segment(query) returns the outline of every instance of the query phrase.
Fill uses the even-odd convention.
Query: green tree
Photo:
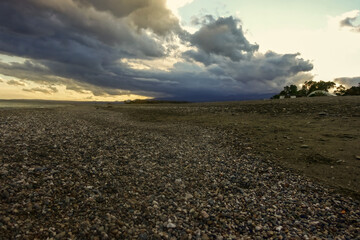
[[[284,91],[281,91],[279,95],[286,96],[286,97],[295,96],[297,93],[297,86],[295,85],[291,85],[289,86],[285,86],[283,90]]]
[[[305,82],[302,87],[302,92],[307,94],[305,95],[307,95],[314,91],[318,90],[322,90],[328,92],[328,90],[335,87],[337,85],[333,82],[329,81],[328,82],[322,81],[316,82],[311,80],[309,81],[305,81]]]
[[[282,96],[288,97],[291,96],[303,97],[307,96],[312,92],[318,90],[322,90],[328,92],[329,90],[330,89],[335,87],[337,85],[333,82],[329,81],[328,82],[322,81],[317,82],[315,81],[309,80],[311,81],[305,81],[300,90],[298,90],[296,85],[285,86],[283,90],[278,94],[273,96],[272,99],[276,99]],[[340,94],[345,93],[343,87],[340,86],[336,91],[339,91]],[[354,89],[353,88],[354,91],[350,93],[350,92],[347,94],[352,94],[356,90]]]
[[[295,96],[296,95],[298,90],[296,85],[290,85],[289,89],[290,87],[290,92],[289,92],[291,96]]]
[[[299,97],[306,97],[307,95],[307,89],[303,87],[298,91],[297,92],[296,96]]]

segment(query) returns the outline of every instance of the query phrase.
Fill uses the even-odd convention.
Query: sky
[[[149,98],[194,101],[213,101],[261,98],[277,93],[286,85],[293,84],[299,85],[305,81],[314,80],[334,81],[347,87],[357,85],[360,81],[360,0],[316,0],[291,1],[285,0],[221,0],[61,0],[1,0],[0,5],[0,99],[34,99],[100,101],[118,101]]]

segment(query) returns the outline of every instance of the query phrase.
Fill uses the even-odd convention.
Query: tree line
[[[352,86],[351,88],[347,89],[342,85],[336,87],[336,83],[335,82],[327,81],[329,82],[321,81],[317,82],[315,81],[309,80],[311,81],[305,81],[300,90],[296,85],[285,86],[283,90],[280,93],[273,96],[272,99],[276,99],[281,97],[279,96],[285,96],[283,97],[289,98],[290,96],[303,97],[309,96],[309,94],[314,92],[316,93],[312,95],[314,96],[322,96],[326,95],[321,91],[329,92],[330,89],[334,89],[333,93],[337,95],[337,96],[354,95],[360,95],[360,83],[356,86]]]

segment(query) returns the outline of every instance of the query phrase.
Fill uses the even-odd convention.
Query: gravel
[[[0,110],[0,239],[195,239],[235,239],[242,238],[261,239],[265,238],[282,239],[360,239],[360,208],[359,202],[346,196],[340,195],[325,187],[278,165],[254,153],[246,142],[232,141],[232,136],[219,129],[182,123],[174,124],[131,121],[126,114],[87,107],[43,109]]]

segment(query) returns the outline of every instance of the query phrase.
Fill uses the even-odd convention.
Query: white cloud
[[[315,30],[303,29],[285,28],[273,29],[261,32],[253,33],[254,37],[259,44],[261,52],[271,50],[282,53],[295,52],[300,52],[305,59],[312,59],[314,66],[314,70],[315,80],[320,80],[331,81],[336,78],[342,76],[360,76],[360,71],[359,67],[360,63],[360,34],[345,28],[341,28],[340,21],[347,17],[352,17],[359,13],[358,9],[338,16],[328,16],[327,27]]]
[[[180,24],[182,19],[179,13],[179,9],[193,2],[195,0],[167,0],[167,8],[169,8],[172,12],[179,20]],[[199,29],[192,26],[186,25],[187,26],[181,25],[182,28],[191,33],[193,33],[197,31]]]
[[[192,3],[195,0],[167,0],[167,6],[173,13],[179,17],[178,10],[179,9],[183,7],[188,4]]]

